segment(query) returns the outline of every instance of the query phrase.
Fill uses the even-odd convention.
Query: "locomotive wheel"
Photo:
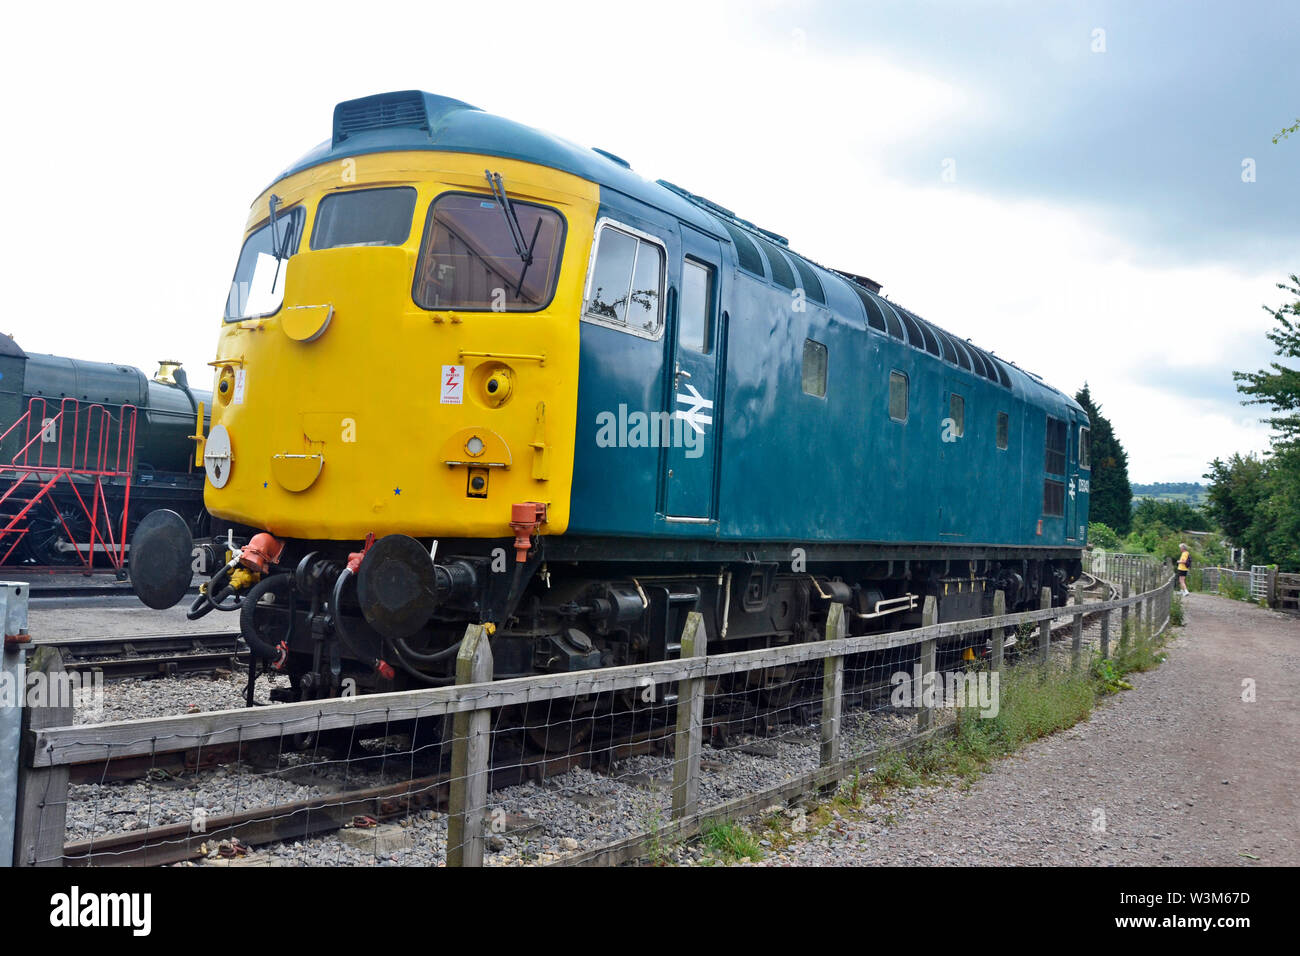
[[[797,668],[773,667],[759,672],[759,680],[762,682],[758,692],[760,706],[769,716],[777,718],[784,716],[795,698],[795,692],[799,682]]]
[[[529,705],[523,715],[527,739],[539,753],[549,756],[563,754],[576,748],[590,737],[592,730],[591,707],[570,699],[558,699],[552,701]]]
[[[73,535],[89,537],[89,526],[80,512],[72,509],[63,509],[58,513],[51,503],[45,503],[45,507],[34,508],[28,516],[28,530],[21,541],[20,550],[34,563],[41,566],[68,566],[82,564],[81,558],[77,550],[62,550],[59,545],[67,542],[63,524],[67,524]]]

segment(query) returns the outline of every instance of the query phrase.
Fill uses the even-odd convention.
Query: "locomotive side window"
[[[803,349],[802,388],[805,393],[817,397],[826,397],[827,378],[828,352],[825,345],[806,338]]]
[[[236,321],[276,313],[283,300],[287,259],[298,251],[304,222],[304,211],[300,208],[279,212],[274,229],[269,221],[251,234],[241,249],[225,310],[225,321]]]
[[[962,437],[964,434],[964,397],[953,392],[950,396],[950,417],[953,423],[953,434],[957,437]]]
[[[1068,432],[1066,422],[1048,416],[1046,420],[1046,446],[1045,471],[1050,475],[1064,475],[1066,470],[1066,449]],[[1044,481],[1043,513],[1047,516],[1064,516],[1065,488],[1064,481],[1049,478]]]
[[[1047,418],[1045,471],[1050,474],[1057,475],[1064,475],[1066,470],[1067,425],[1064,421],[1049,417]]]
[[[909,383],[907,375],[898,371],[891,371],[889,382],[889,412],[891,419],[897,422],[906,422],[908,415],[908,399]]]
[[[636,234],[625,228],[602,223],[599,228],[593,264],[590,270],[584,316],[601,324],[612,325],[649,338],[657,338],[661,330],[665,256],[662,247],[643,234]]]
[[[1090,469],[1090,429],[1086,427],[1080,427],[1079,446],[1079,465],[1081,469]]]
[[[530,260],[517,249],[508,214],[499,203],[480,194],[444,193],[430,205],[413,290],[414,303],[425,309],[455,309],[471,311],[531,312],[544,308],[553,297],[560,267],[565,234],[565,222],[556,209],[519,201],[510,203],[523,236],[532,249]]]
[[[416,189],[408,187],[357,190],[330,195],[322,200],[317,210],[310,246],[314,250],[354,246],[402,245],[409,235],[416,198]]]
[[[1044,494],[1043,515],[1059,517],[1064,515],[1065,486],[1063,482],[1050,479],[1044,481]]]
[[[706,354],[710,351],[709,335],[712,294],[712,270],[694,261],[686,260],[683,264],[679,316],[678,343]]]
[[[1007,450],[1009,443],[1009,416],[1003,412],[999,412],[997,416],[996,445],[999,450]]]

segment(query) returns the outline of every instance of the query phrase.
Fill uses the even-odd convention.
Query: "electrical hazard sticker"
[[[463,404],[464,366],[458,365],[442,365],[440,404]]]

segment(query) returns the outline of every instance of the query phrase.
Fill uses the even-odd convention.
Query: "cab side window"
[[[645,337],[657,338],[662,328],[662,312],[665,256],[662,248],[646,238],[612,225],[602,224],[598,236],[594,264],[589,275],[584,317],[602,324],[625,328],[629,331]]]
[[[709,336],[712,298],[712,269],[689,259],[683,262],[680,303],[678,310],[679,321],[678,338],[679,344],[707,354],[710,350]]]

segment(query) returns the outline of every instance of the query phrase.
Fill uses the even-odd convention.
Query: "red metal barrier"
[[[93,566],[97,551],[105,555],[115,569],[125,564],[131,485],[134,469],[137,410],[134,405],[110,406],[83,403],[71,398],[62,399],[55,415],[44,398],[30,398],[26,412],[0,435],[0,450],[23,442],[7,460],[0,460],[0,564],[7,560],[29,530],[34,510],[43,504],[52,511],[84,567]],[[72,529],[57,499],[74,503],[79,512],[72,521],[82,528],[80,538]],[[120,515],[114,514],[120,497]],[[70,496],[61,493],[65,484]]]

